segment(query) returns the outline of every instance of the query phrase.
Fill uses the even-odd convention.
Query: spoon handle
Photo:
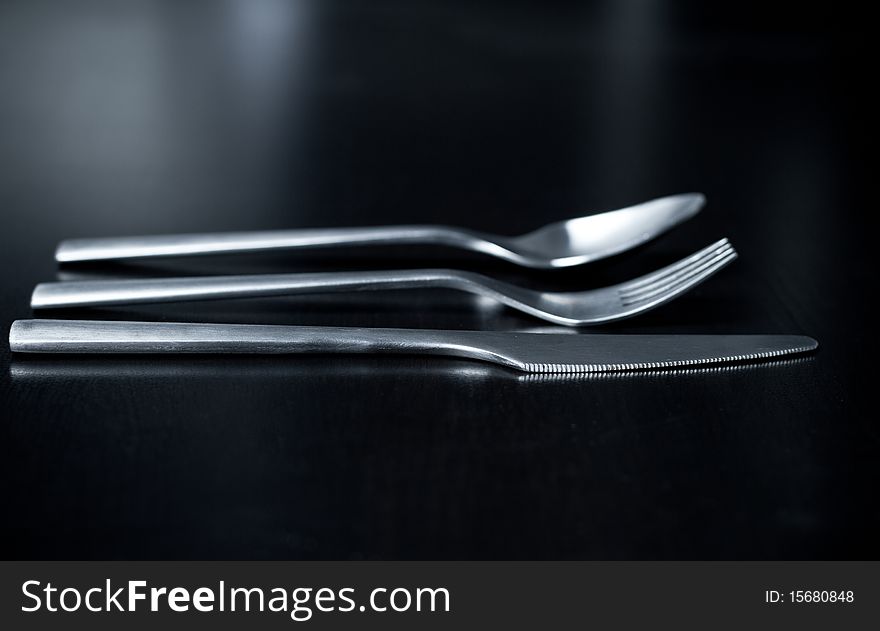
[[[405,244],[430,244],[471,248],[477,236],[460,229],[442,226],[422,225],[393,226],[212,233],[127,237],[76,239],[62,241],[56,250],[55,259],[60,263],[238,253],[345,246]]]

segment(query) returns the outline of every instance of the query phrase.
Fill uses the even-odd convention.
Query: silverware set
[[[139,322],[84,320],[22,320],[12,324],[9,344],[15,353],[352,353],[452,355],[491,362],[531,373],[584,373],[665,368],[762,359],[810,351],[817,347],[815,340],[803,336],[583,335],[474,331]],[[487,297],[524,313],[560,325],[576,327],[601,324],[639,315],[677,298],[733,262],[738,255],[727,239],[722,239],[677,262],[628,281],[606,287],[574,292],[535,291],[471,271],[440,269],[274,274],[54,282],[38,284],[31,298],[32,309],[86,307],[377,290],[442,287]],[[508,237],[443,226],[406,226],[223,233],[67,240],[58,245],[55,258],[60,264],[355,246],[376,246],[398,244],[441,245],[478,252],[528,268],[555,269],[581,265],[622,253],[651,240],[699,212],[706,200],[700,193],[664,197],[638,205],[550,224],[522,236]]]

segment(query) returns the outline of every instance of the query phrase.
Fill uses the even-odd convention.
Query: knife
[[[370,328],[324,327],[272,325],[31,319],[14,321],[9,336],[11,351],[23,353],[106,354],[181,354],[185,353],[272,354],[308,353],[446,355],[486,361],[529,373],[589,373],[671,368],[737,362],[751,362],[814,351],[819,344],[811,337],[790,335],[602,335]]]

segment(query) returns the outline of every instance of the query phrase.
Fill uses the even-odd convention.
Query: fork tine
[[[732,262],[737,256],[735,251],[731,250],[728,252],[718,255],[707,261],[701,263],[660,283],[658,283],[648,291],[641,291],[631,294],[621,295],[621,300],[629,304],[651,300],[654,296],[662,294],[679,285],[685,283],[691,278],[710,268],[714,269],[716,265]]]
[[[716,244],[671,265],[634,280],[623,283],[617,286],[618,291],[624,294],[633,294],[654,288],[659,284],[667,282],[710,260],[734,250],[731,244],[725,241]]]
[[[622,284],[620,289],[635,289],[645,284],[649,284],[681,269],[688,266],[695,261],[701,261],[704,257],[713,255],[717,252],[730,247],[730,242],[726,237],[674,263]]]
[[[644,284],[634,289],[625,286],[617,289],[623,298],[637,299],[642,295],[656,293],[663,290],[667,286],[674,284],[689,276],[699,272],[700,270],[735,251],[732,246],[728,246],[716,252],[699,259],[692,260],[689,265],[681,268],[674,272],[662,275],[662,277],[649,284]]]
[[[702,282],[735,260],[738,256],[734,250],[715,260],[712,264],[705,266],[684,278],[665,286],[660,290],[639,296],[638,298],[621,300],[624,306],[631,307],[640,305],[645,308],[652,308],[661,303],[666,302],[683,293]]]
[[[652,299],[641,302],[652,307],[664,302],[666,302],[687,291],[704,281],[731,263],[738,258],[738,254],[734,252],[728,256],[720,260],[696,274],[681,282],[669,287],[663,292],[657,295]]]

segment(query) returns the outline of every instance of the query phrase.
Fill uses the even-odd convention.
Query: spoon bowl
[[[705,196],[698,193],[689,193],[660,198],[626,208],[553,223],[521,236],[504,240],[510,251],[510,260],[529,267],[542,268],[559,268],[579,265],[615,255],[643,244],[697,214],[705,203]]]

